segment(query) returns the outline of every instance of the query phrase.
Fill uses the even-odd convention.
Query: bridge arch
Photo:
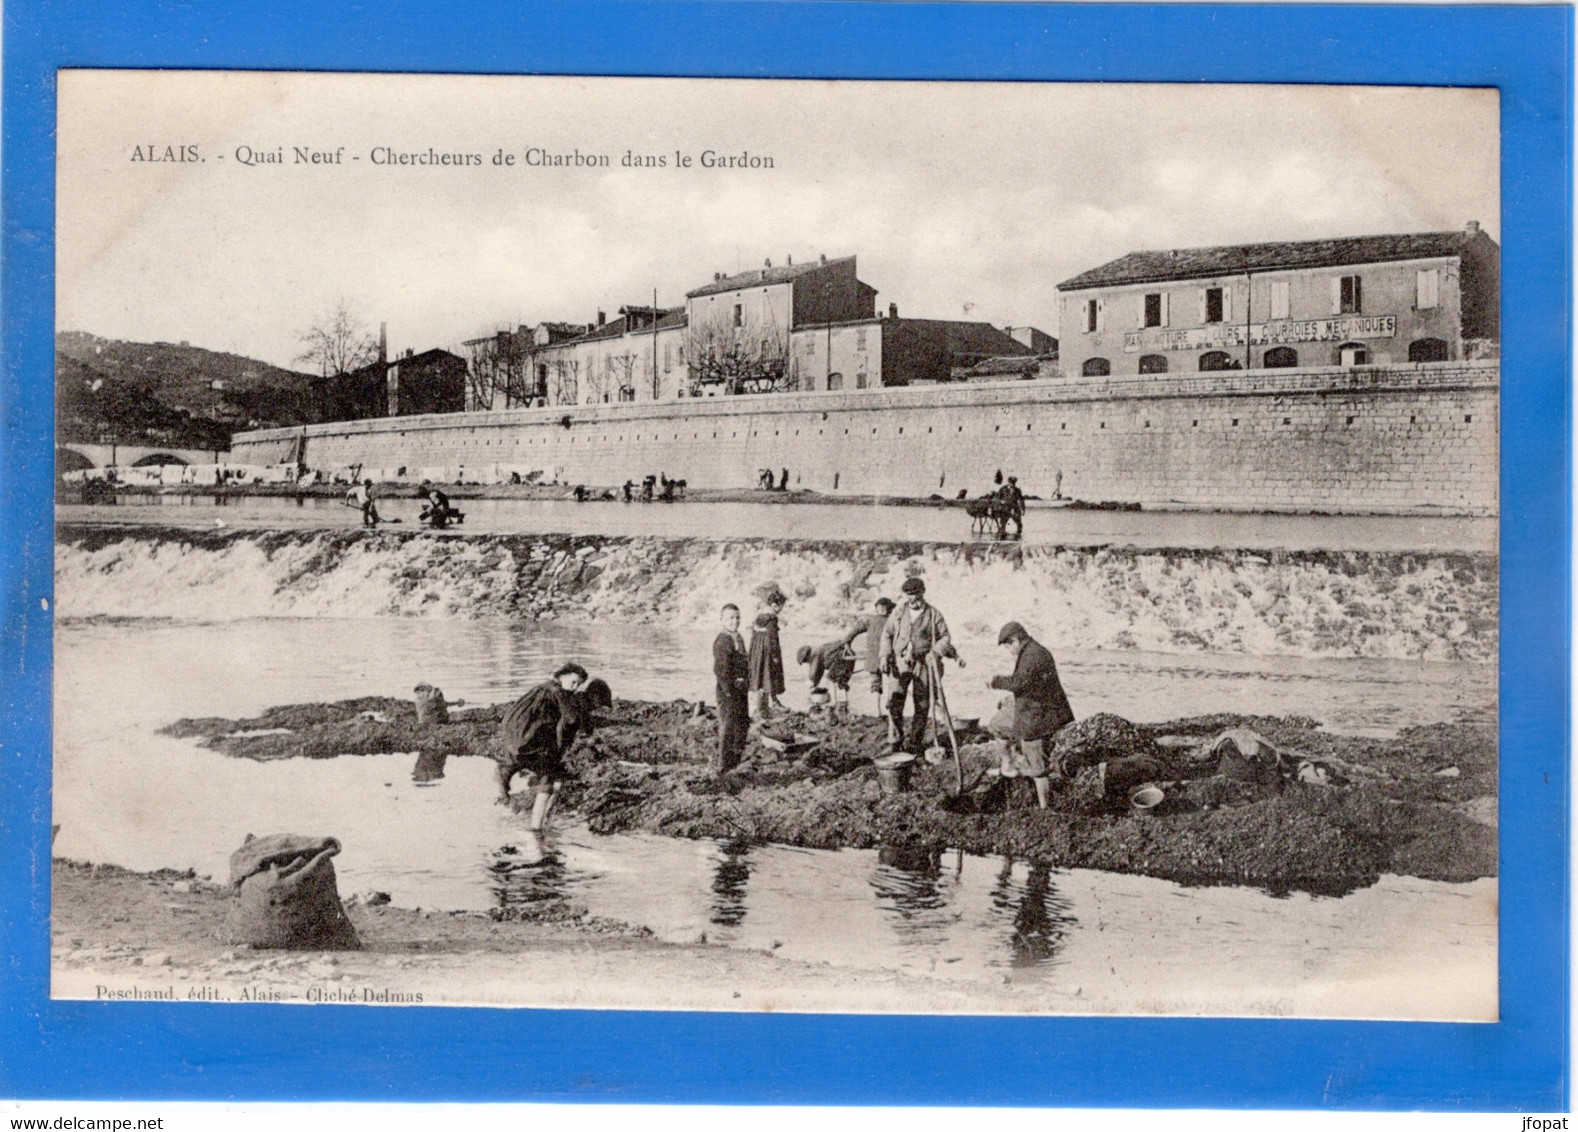
[[[91,469],[97,466],[89,456],[73,448],[62,446],[58,446],[55,451],[55,464],[57,476],[76,471]]]
[[[189,461],[166,452],[155,452],[143,456],[135,461],[131,466],[136,467],[145,467],[167,465],[187,466]]]

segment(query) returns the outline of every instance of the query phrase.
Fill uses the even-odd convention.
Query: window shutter
[[[1161,326],[1166,327],[1170,325],[1169,318],[1169,292],[1163,291],[1161,294]]]
[[[1198,323],[1203,326],[1206,322],[1208,306],[1207,305],[1207,289],[1202,288],[1199,294],[1199,312]]]
[[[1289,318],[1290,312],[1290,286],[1288,280],[1272,281],[1271,304],[1271,317],[1275,320],[1283,320]]]
[[[1146,328],[1146,316],[1148,301],[1147,293],[1138,293],[1138,304],[1136,324],[1136,328],[1142,330]]]
[[[1331,314],[1337,315],[1342,313],[1342,280],[1341,276],[1331,277]]]
[[[1222,289],[1222,319],[1224,323],[1233,323],[1232,302],[1233,289],[1225,285]]]
[[[1097,331],[1102,331],[1105,327],[1105,300],[1099,297],[1096,301],[1096,327]]]
[[[1363,309],[1362,294],[1362,277],[1356,274],[1353,278],[1353,313],[1357,314],[1362,313]]]

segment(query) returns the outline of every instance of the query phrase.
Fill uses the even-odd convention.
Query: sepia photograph
[[[1501,97],[1487,87],[708,79],[66,69],[58,73],[50,995],[67,1000],[877,1014],[1249,1017],[1497,1023],[1501,358]]]

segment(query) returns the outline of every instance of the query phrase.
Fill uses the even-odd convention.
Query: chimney
[[[414,357],[414,348],[407,347],[404,353],[404,357],[408,359]]]
[[[604,311],[598,309],[596,319],[596,325],[600,327],[604,326],[606,322],[606,315]]]
[[[888,314],[889,319],[897,320],[898,316],[898,308],[896,303],[889,303]]]
[[[1470,220],[1466,223],[1465,228],[1467,235],[1472,236],[1477,235],[1481,229],[1478,220]]]
[[[819,254],[819,265],[825,266],[827,262],[827,257],[823,254]]]
[[[387,322],[380,322],[378,350],[378,359],[381,364],[387,364]]]
[[[722,277],[723,277],[721,272],[715,272],[713,278],[715,282],[721,281]]]
[[[770,258],[766,258],[768,259],[764,259],[764,269],[771,269],[772,265]]]
[[[793,266],[792,256],[786,256],[786,266]]]

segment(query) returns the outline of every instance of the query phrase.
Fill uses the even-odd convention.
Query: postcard
[[[1501,415],[1500,101],[1494,88],[899,82],[66,70],[59,74],[56,242],[56,488],[51,995],[107,1002],[594,1008],[760,1013],[1283,1017],[1493,1023],[1499,1018],[1497,694]]]

